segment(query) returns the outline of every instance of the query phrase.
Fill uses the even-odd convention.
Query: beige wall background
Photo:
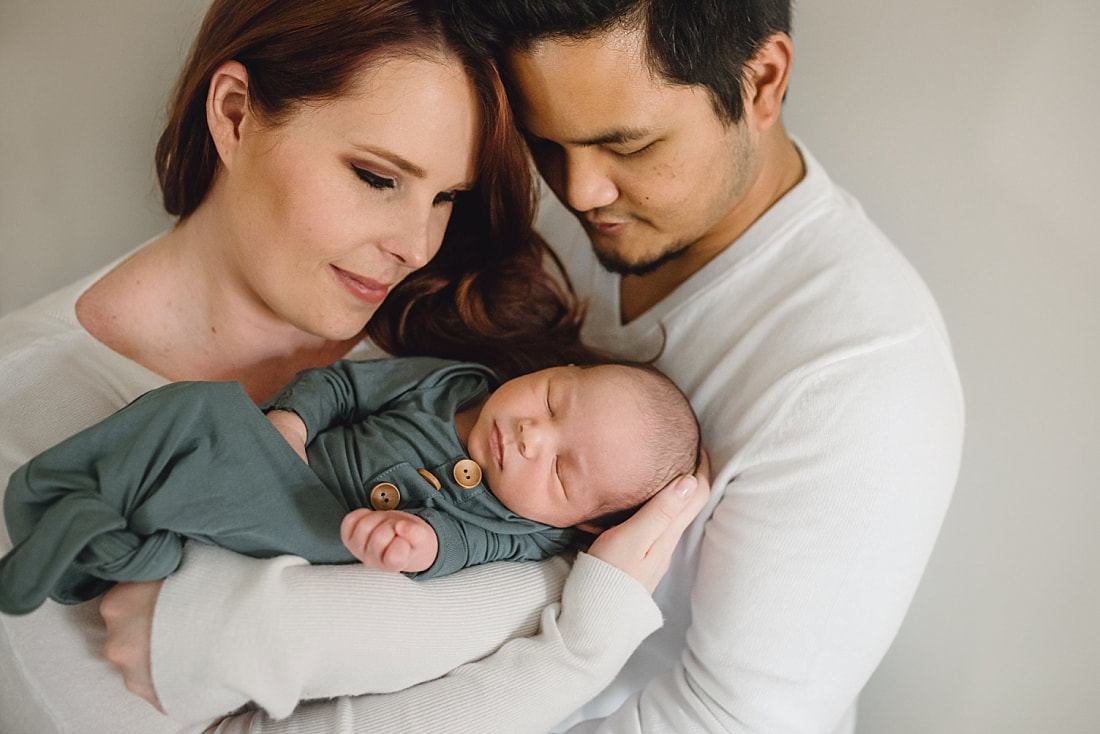
[[[1097,731],[1100,646],[1100,281],[1100,149],[1094,132],[1100,116],[1100,7],[1092,0],[1049,0],[1043,4],[1005,0],[838,0],[797,4],[795,37],[797,61],[786,114],[788,125],[853,193],[921,271],[938,297],[951,331],[969,403],[967,443],[957,495],[925,578],[896,642],[862,697],[860,734],[1071,734]],[[116,257],[166,227],[150,161],[169,87],[208,0],[0,0],[0,313],[8,312]]]

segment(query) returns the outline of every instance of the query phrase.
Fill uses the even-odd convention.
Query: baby
[[[251,402],[238,383],[177,382],[145,394],[109,418],[42,453],[12,474],[3,505],[14,548],[0,562],[0,611],[13,614],[32,612],[48,596],[66,604],[88,600],[118,581],[163,578],[178,566],[184,537],[256,556],[295,554],[317,564],[359,560],[372,567],[431,578],[491,560],[538,560],[575,546],[622,519],[674,477],[696,471],[700,450],[699,427],[688,402],[672,382],[649,366],[619,363],[549,368],[502,383],[482,365],[429,358],[402,358],[361,362],[347,361],[303,372],[262,407],[269,419]]]

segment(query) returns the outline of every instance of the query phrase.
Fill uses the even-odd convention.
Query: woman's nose
[[[440,247],[447,221],[438,222],[439,217],[436,212],[430,210],[427,214],[411,215],[399,224],[397,231],[383,242],[383,249],[403,266],[414,270],[423,267],[433,257]]]
[[[383,246],[387,253],[402,265],[410,269],[417,269],[424,266],[428,262],[432,249],[426,235],[426,228],[419,231],[413,231],[388,239]]]

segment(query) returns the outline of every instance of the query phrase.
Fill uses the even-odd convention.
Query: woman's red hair
[[[533,175],[495,64],[473,51],[443,23],[433,0],[215,0],[209,9],[178,82],[155,156],[166,210],[182,220],[196,210],[210,190],[219,162],[206,122],[205,101],[210,79],[219,65],[234,59],[249,71],[249,106],[259,117],[276,125],[300,103],[337,98],[349,89],[362,69],[390,58],[411,54],[460,63],[477,91],[484,127],[475,189],[459,196],[441,247],[431,262],[396,286],[366,326],[365,333],[382,348],[396,355],[423,354],[482,362],[506,377],[557,364],[591,362],[596,358],[578,342],[582,310],[550,249],[532,228],[536,204]]]

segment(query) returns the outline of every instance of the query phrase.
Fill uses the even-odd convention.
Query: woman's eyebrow
[[[426,170],[420,166],[408,160],[402,156],[390,150],[367,144],[359,144],[353,143],[352,147],[358,150],[372,154],[381,158],[391,163],[402,171],[414,177],[424,179],[427,175]]]
[[[367,144],[360,144],[352,143],[352,147],[360,151],[372,154],[389,162],[402,171],[417,179],[425,179],[428,174],[424,168],[408,160],[402,156],[390,150]],[[473,181],[464,181],[452,188],[459,190],[471,190],[475,186]]]

